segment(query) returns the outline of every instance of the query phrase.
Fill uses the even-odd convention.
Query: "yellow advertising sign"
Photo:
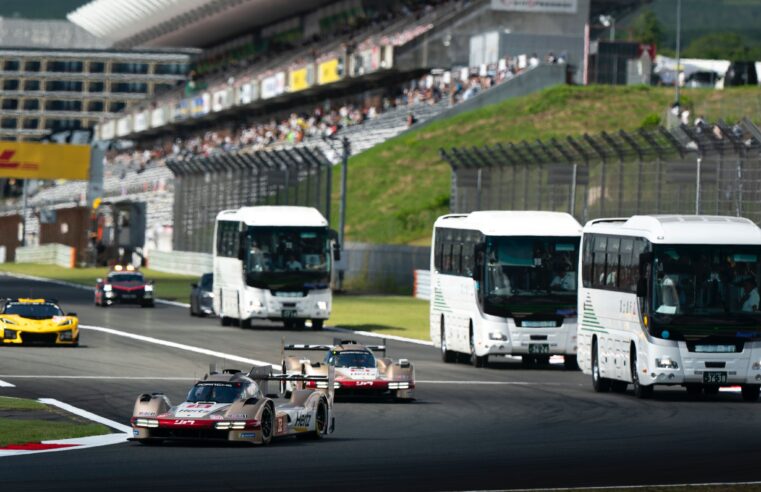
[[[338,81],[342,78],[342,70],[339,70],[340,61],[337,57],[326,61],[319,64],[318,69],[318,83],[322,85]]]
[[[0,141],[0,177],[28,179],[54,179],[85,180],[89,179],[89,168],[91,156],[90,146],[84,145]]]
[[[289,86],[291,92],[295,92],[300,91],[306,89],[310,86],[307,67],[299,69],[290,71],[289,74]]]

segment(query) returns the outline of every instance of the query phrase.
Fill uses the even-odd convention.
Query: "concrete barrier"
[[[35,246],[20,247],[15,250],[15,263],[35,263],[56,265],[68,268],[76,268],[76,249],[62,244],[51,243]]]
[[[148,268],[155,270],[170,273],[193,275],[201,276],[204,273],[213,272],[213,256],[207,253],[203,253],[176,251],[167,252],[153,250],[148,258]]]
[[[414,270],[414,285],[413,296],[418,299],[426,300],[430,300],[431,296],[431,277],[430,270]]]

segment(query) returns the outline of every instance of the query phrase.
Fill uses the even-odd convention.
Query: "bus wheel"
[[[596,338],[592,347],[592,381],[595,392],[603,393],[609,391],[611,387],[611,382],[609,379],[600,377],[599,359]]]
[[[440,334],[441,336],[440,340],[441,350],[441,355],[443,363],[451,363],[455,362],[456,358],[455,352],[448,350],[446,338],[445,323],[442,315],[441,322]]]
[[[316,331],[322,330],[324,325],[324,320],[320,319],[319,320],[313,319],[311,323],[312,329]]]
[[[654,393],[654,386],[645,386],[640,383],[639,377],[639,373],[637,369],[637,363],[636,350],[633,345],[630,349],[631,354],[630,357],[630,366],[632,383],[635,397],[642,399],[647,399],[652,397]]]
[[[240,328],[245,329],[251,329],[252,327],[252,320],[249,318],[245,319],[241,319],[240,324]]]
[[[221,316],[220,319],[221,326],[231,326],[232,322],[231,318],[225,316]]]
[[[482,356],[477,356],[476,351],[474,337],[472,327],[470,333],[470,363],[475,367],[480,368],[487,367],[488,363],[488,355]]]
[[[627,389],[628,385],[628,383],[624,381],[611,381],[611,388],[612,392],[617,393],[625,393]]]
[[[564,357],[564,366],[566,370],[573,371],[578,371],[579,367],[576,355],[572,355],[566,354]]]
[[[747,384],[741,386],[741,392],[743,400],[747,402],[754,402],[758,401],[761,390],[761,386],[753,384]]]

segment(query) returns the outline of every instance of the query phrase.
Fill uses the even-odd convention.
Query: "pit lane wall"
[[[344,290],[356,293],[369,293],[411,295],[414,289],[414,270],[428,268],[430,260],[430,249],[425,247],[355,243],[347,243],[344,248],[341,261],[336,263],[334,282]],[[148,257],[148,265],[151,269],[159,271],[199,276],[213,270],[212,254],[180,251],[151,251]]]
[[[74,268],[76,265],[76,248],[56,243],[51,243],[35,246],[18,247],[15,251],[15,263],[32,263],[56,265],[66,268]]]

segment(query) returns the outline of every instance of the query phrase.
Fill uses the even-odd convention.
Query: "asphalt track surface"
[[[761,404],[743,403],[738,393],[724,393],[693,402],[682,389],[658,389],[654,400],[637,400],[630,394],[594,394],[588,377],[558,366],[543,370],[522,368],[519,363],[505,362],[480,370],[464,364],[444,365],[435,348],[391,341],[389,356],[409,358],[416,365],[417,401],[403,405],[374,400],[337,402],[336,433],[316,443],[285,438],[267,447],[215,445],[168,445],[148,447],[133,443],[73,451],[0,458],[0,489],[9,490],[266,490],[277,489],[370,490],[455,490],[761,481]],[[90,330],[82,330],[80,348],[0,347],[0,380],[15,384],[15,388],[0,387],[0,395],[54,398],[117,421],[128,423],[135,397],[145,391],[164,391],[173,402],[181,401],[194,377],[203,376],[211,363],[245,369],[244,364],[223,361],[215,357]],[[160,304],[154,309],[120,306],[105,309],[92,306],[92,294],[82,290],[0,276],[0,296],[44,296],[57,298],[66,310],[78,312],[81,324],[96,325],[277,364],[283,335],[288,342],[330,343],[336,332],[287,331],[272,327],[253,328],[221,327],[217,320],[191,318],[185,309]]]

